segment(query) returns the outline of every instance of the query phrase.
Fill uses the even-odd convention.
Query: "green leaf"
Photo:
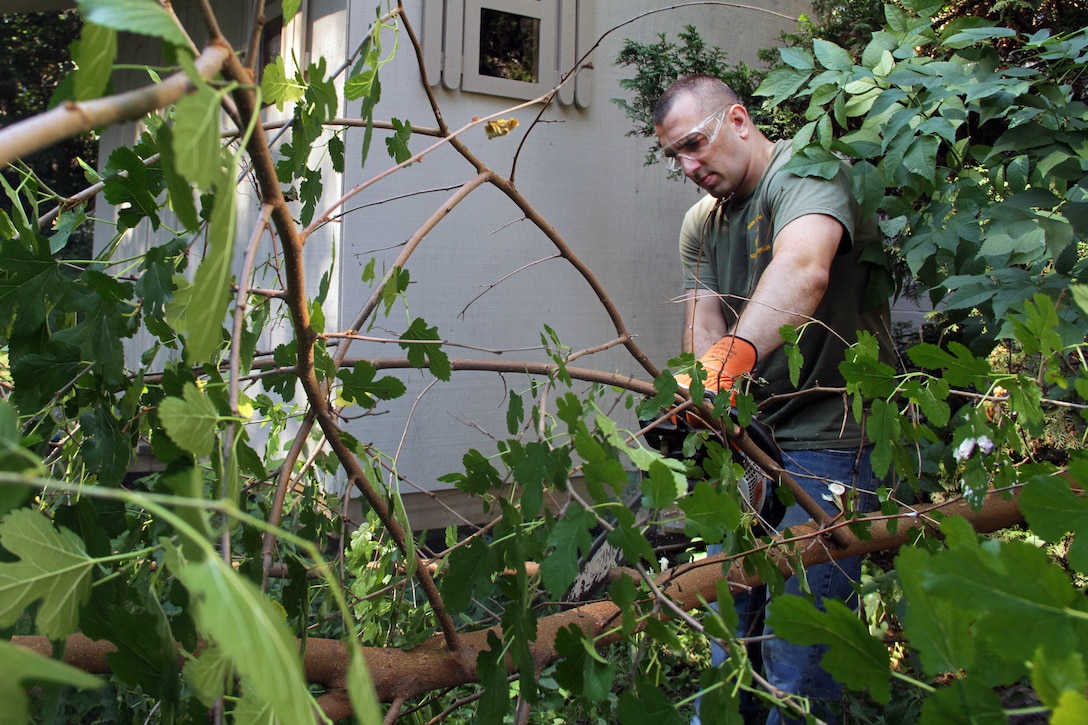
[[[1050,542],[1059,543],[1067,533],[1074,532],[1075,536],[1067,554],[1067,562],[1079,572],[1088,573],[1088,537],[1080,532],[1088,532],[1088,500],[1072,491],[1069,483],[1058,477],[1045,476],[1034,479],[1024,488],[1020,498],[1021,509],[1033,532]],[[1070,475],[1074,480],[1081,481],[1088,480],[1083,476],[1088,475],[1088,464],[1079,456],[1070,463]]]
[[[895,406],[880,399],[871,401],[871,412],[866,421],[867,434],[874,443],[874,447],[871,457],[871,463],[874,474],[881,478],[887,475],[894,457],[895,450],[899,443],[901,435],[901,425],[898,411]]]
[[[1079,652],[1071,652],[1047,655],[1040,651],[1033,660],[1031,668],[1031,682],[1035,691],[1044,704],[1053,709],[1060,708],[1064,693],[1073,692],[1083,697],[1087,677],[1085,670],[1084,656]]]
[[[476,495],[482,495],[493,489],[502,485],[502,477],[498,471],[482,453],[475,449],[470,449],[462,458],[462,464],[465,469],[465,474],[453,473],[439,477],[440,481],[453,484],[463,491]]]
[[[220,647],[214,644],[206,647],[201,653],[200,657],[188,660],[183,667],[183,675],[186,683],[194,689],[200,702],[209,707],[218,699],[223,696],[231,673],[231,663]]]
[[[97,473],[99,482],[108,485],[119,485],[128,469],[133,446],[131,438],[125,435],[121,423],[108,408],[103,406],[82,414],[79,418],[80,426],[83,436],[80,447],[80,453],[90,472]]]
[[[480,682],[484,689],[476,715],[477,721],[486,725],[503,723],[511,702],[505,658],[506,652],[502,642],[492,629],[487,631],[488,650],[479,651],[476,664]]]
[[[944,370],[944,377],[949,384],[955,386],[965,386],[979,384],[987,388],[986,381],[991,373],[990,364],[984,359],[975,357],[968,348],[955,341],[949,343],[947,352],[936,345],[929,343],[922,343],[914,346],[907,350],[907,354],[914,363],[920,367],[932,370]]]
[[[408,329],[400,338],[400,346],[407,351],[408,360],[414,367],[421,368],[426,366],[437,379],[447,382],[450,378],[451,370],[448,355],[436,344],[426,344],[433,342],[438,342],[440,338],[436,327],[428,326],[422,318],[416,318],[411,324]],[[421,342],[425,344],[412,344]]]
[[[361,723],[376,723],[382,720],[382,712],[371,675],[361,646],[353,643],[351,647],[351,660],[348,671],[348,691],[352,706],[354,718]]]
[[[770,105],[777,105],[792,99],[797,93],[809,80],[811,73],[784,67],[778,67],[768,73],[754,93],[757,96],[768,96]]]
[[[1088,698],[1081,692],[1067,690],[1062,693],[1057,706],[1053,710],[1050,716],[1049,725],[1080,725],[1088,721]]]
[[[975,659],[975,645],[971,629],[974,615],[955,601],[933,596],[924,588],[925,575],[931,563],[931,556],[921,549],[903,548],[896,559],[896,567],[904,592],[905,615],[903,619],[903,626],[912,646],[917,650],[926,673],[935,676],[941,673],[970,668]]]
[[[583,460],[583,475],[589,491],[595,501],[602,502],[610,500],[606,488],[618,494],[628,482],[628,472],[613,450],[599,441],[587,430],[583,428],[573,431],[575,450]]]
[[[293,20],[300,8],[302,0],[283,0],[282,4],[283,22],[285,25]]]
[[[565,485],[571,463],[568,449],[564,447],[554,447],[543,441],[533,441],[523,444],[517,441],[511,441],[506,444],[504,459],[513,474],[515,482],[522,488],[521,499],[521,507],[525,517],[536,517],[539,513],[543,500],[545,487],[552,485],[561,488]]]
[[[210,190],[215,182],[221,178],[220,145],[221,130],[220,123],[221,110],[220,95],[206,83],[199,83],[195,91],[181,98],[176,105],[174,117],[173,156],[177,164],[177,172],[192,183],[202,192]]]
[[[783,325],[778,331],[784,342],[783,350],[787,357],[790,382],[795,387],[799,385],[800,373],[804,363],[803,354],[797,344],[799,339],[799,335],[796,329],[793,325]]]
[[[811,144],[793,153],[793,157],[782,167],[798,176],[832,179],[842,170],[842,161],[830,151],[817,144]]]
[[[913,403],[917,405],[928,422],[935,426],[942,427],[948,424],[951,416],[951,408],[947,402],[950,392],[950,387],[944,379],[928,379],[925,385],[915,379],[905,381],[903,387],[903,394]]]
[[[284,57],[281,55],[266,66],[262,74],[261,83],[261,91],[265,101],[276,104],[277,110],[282,111],[286,104],[295,102],[304,96],[306,86],[293,78],[287,76]]]
[[[121,385],[125,379],[123,340],[132,336],[135,331],[131,300],[133,291],[131,283],[122,282],[95,270],[89,270],[83,275],[88,287],[74,289],[68,300],[71,310],[79,313],[78,322],[74,326],[58,331],[53,338],[56,342],[79,346],[83,360],[92,360],[92,368],[105,380],[115,385]]]
[[[271,707],[275,716],[281,723],[314,723],[317,706],[308,690],[297,645],[279,609],[252,584],[217,556],[186,560],[179,549],[167,548],[167,566],[190,592],[193,614],[200,630],[208,640],[216,644],[245,681],[246,690]]]
[[[1074,616],[1073,610],[1083,608],[1083,598],[1072,586],[1066,573],[1048,560],[1046,551],[1021,541],[988,541],[981,544],[969,523],[960,518],[948,518],[940,525],[950,548],[934,557],[925,574],[924,585],[931,595],[957,602],[964,609],[973,613],[976,623],[974,632],[978,640],[1008,664],[1021,666],[1032,659],[1040,646],[1049,652],[1065,652],[1071,647],[1088,647],[1088,628],[1082,616]]]
[[[391,120],[394,130],[394,134],[386,138],[387,149],[390,156],[398,164],[402,163],[410,158],[412,154],[408,147],[408,143],[412,136],[411,123],[394,118]]]
[[[6,515],[0,522],[0,544],[20,561],[0,563],[0,627],[12,626],[29,604],[42,600],[34,620],[41,634],[53,640],[64,638],[76,630],[79,608],[89,599],[95,560],[87,556],[82,541],[68,529],[54,527],[43,514],[27,509],[18,509]]]
[[[972,725],[1006,725],[1008,721],[1004,713],[1001,701],[992,688],[980,681],[967,678],[954,680],[948,685],[941,688],[924,703],[919,721],[920,725],[946,725],[950,723],[962,723]]]
[[[12,339],[12,365],[11,369],[14,386],[11,399],[24,415],[31,415],[49,403],[58,392],[76,381],[87,368],[78,347],[51,340],[39,348],[21,344],[20,339]]]
[[[354,402],[367,409],[373,408],[379,400],[391,400],[402,396],[406,391],[406,387],[402,381],[392,376],[386,376],[376,380],[377,368],[367,360],[360,360],[350,369],[343,368],[338,371],[337,378],[344,384],[340,396],[348,402]]]
[[[84,22],[80,39],[73,43],[72,59],[78,69],[75,75],[74,92],[75,101],[83,101],[99,97],[105,92],[109,84],[117,51],[117,35],[114,29],[102,27],[91,22]]]
[[[132,32],[137,34],[160,38],[171,45],[188,48],[188,40],[172,16],[156,0],[77,0],[77,5],[85,21],[115,30]]]
[[[494,551],[483,541],[478,538],[473,538],[467,543],[457,547],[450,554],[447,562],[448,570],[440,581],[441,594],[448,610],[452,614],[464,611],[470,602],[474,592],[490,592],[492,579],[497,563]]]
[[[188,231],[194,232],[200,227],[200,221],[193,198],[194,192],[187,179],[182,177],[178,170],[178,164],[174,151],[174,130],[169,124],[161,124],[156,136],[161,158],[161,166],[169,198],[171,208]]]
[[[222,342],[224,321],[231,296],[231,277],[236,228],[236,198],[231,171],[224,171],[215,187],[222,192],[216,194],[209,222],[207,252],[196,273],[185,317],[186,361],[191,365],[197,365],[210,360]]]
[[[177,644],[161,603],[152,590],[135,585],[114,587],[112,581],[108,588],[117,590],[114,596],[104,596],[100,585],[81,621],[81,630],[92,639],[107,639],[118,648],[105,656],[113,676],[128,684],[140,687],[144,693],[161,701],[167,709],[177,708],[180,690]],[[96,610],[93,614],[86,614],[88,608]]]
[[[1057,330],[1059,326],[1059,319],[1056,305],[1049,297],[1037,292],[1031,300],[1026,300],[1023,305],[1024,314],[1012,313],[1008,315],[1017,339],[1023,348],[1024,354],[1029,356],[1040,355],[1046,358],[1063,348],[1062,339]]]
[[[592,702],[603,702],[610,693],[616,672],[616,666],[606,660],[597,652],[592,643],[576,625],[572,624],[557,631],[555,642],[556,652],[563,658],[556,665],[556,681],[563,687],[572,692],[580,694]]]
[[[628,562],[644,562],[656,570],[658,566],[658,562],[652,547],[640,530],[636,523],[634,514],[627,507],[620,507],[616,512],[617,521],[614,529],[607,534],[606,539],[609,543],[621,550]]]
[[[0,326],[6,329],[14,323],[14,330],[22,332],[30,332],[40,327],[46,319],[50,304],[58,305],[75,286],[66,276],[42,239],[38,238],[37,243],[28,248],[20,240],[6,240],[0,243],[0,267],[6,274],[0,275]]]
[[[878,640],[869,634],[866,624],[844,604],[836,600],[823,599],[825,611],[821,612],[804,598],[792,595],[783,595],[773,599],[769,605],[767,623],[777,635],[797,644],[804,645],[825,644],[829,648],[820,661],[820,666],[844,685],[855,690],[868,689],[870,696],[879,703],[887,703],[890,698],[890,661],[887,648]]]
[[[302,180],[299,186],[300,199],[303,203],[300,220],[303,225],[308,226],[312,220],[320,201],[323,189],[322,175],[318,170],[307,168],[303,172]]]
[[[741,523],[741,509],[736,497],[725,493],[716,492],[712,485],[705,481],[699,481],[691,494],[681,499],[678,505],[685,514],[685,531],[689,536],[702,538],[708,543],[718,543],[722,541],[727,531],[735,530]]]
[[[651,461],[645,476],[642,477],[641,488],[650,508],[660,510],[667,508],[675,502],[677,498],[687,491],[687,482],[685,478],[665,464],[661,459]]]
[[[548,536],[547,543],[552,550],[540,565],[540,572],[545,586],[554,598],[562,595],[570,586],[579,572],[579,559],[588,553],[592,544],[590,531],[597,523],[592,513],[575,502],[568,507],[564,517],[559,519]]]
[[[507,410],[506,421],[508,434],[512,436],[516,434],[517,430],[525,419],[524,404],[522,397],[515,392],[511,392],[510,397],[510,402]]]
[[[617,707],[617,722],[627,725],[682,725],[687,722],[679,713],[672,699],[659,687],[644,683],[635,691],[627,691],[620,696]]]
[[[0,717],[0,722],[15,724],[32,722],[24,689],[24,684],[54,683],[81,689],[99,689],[106,682],[75,667],[15,645],[5,640],[0,640],[0,699],[4,704],[3,713]]]
[[[847,71],[852,69],[854,64],[850,53],[832,42],[819,38],[813,38],[813,51],[816,58],[827,70]]]
[[[783,63],[794,69],[802,71],[810,71],[814,69],[814,63],[812,54],[805,48],[798,46],[783,47],[778,49],[780,57]]]
[[[214,448],[218,430],[219,416],[213,402],[192,383],[186,383],[183,392],[183,398],[167,397],[159,404],[159,416],[168,436],[179,446],[199,459],[210,456]]]

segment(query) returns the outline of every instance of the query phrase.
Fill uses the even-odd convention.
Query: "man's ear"
[[[750,117],[746,108],[741,103],[736,103],[726,110],[725,123],[729,124],[740,138],[745,139],[749,136],[749,132],[751,127],[750,121]]]

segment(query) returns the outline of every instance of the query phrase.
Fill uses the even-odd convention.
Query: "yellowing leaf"
[[[485,132],[489,140],[498,137],[507,135],[519,125],[518,119],[512,117],[508,119],[495,119],[485,123]]]
[[[0,544],[20,561],[0,564],[0,627],[10,626],[30,604],[40,599],[41,603],[36,616],[37,627],[42,635],[54,640],[66,637],[76,630],[79,608],[89,597],[94,559],[87,555],[81,540],[68,529],[56,529],[44,514],[28,509],[20,509],[10,513],[0,521]]]

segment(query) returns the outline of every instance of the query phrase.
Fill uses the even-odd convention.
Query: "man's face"
[[[737,125],[747,120],[745,115],[738,119],[739,105],[705,109],[692,94],[682,94],[674,100],[672,107],[661,125],[654,127],[666,157],[674,157],[685,175],[713,196],[724,198],[734,193],[743,185],[747,167],[746,152]]]

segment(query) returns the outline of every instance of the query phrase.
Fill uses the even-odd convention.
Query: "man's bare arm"
[[[697,357],[704,355],[709,347],[728,333],[728,328],[719,296],[706,290],[689,290],[685,302],[685,318],[681,352],[692,352]]]
[[[755,346],[760,358],[769,354],[783,343],[779,330],[785,324],[800,325],[811,317],[828,289],[831,265],[839,249],[843,234],[842,224],[832,217],[820,214],[810,214],[795,219],[781,230],[774,241],[773,258],[758,282],[752,298],[745,304],[738,321],[731,334],[746,339]]]

